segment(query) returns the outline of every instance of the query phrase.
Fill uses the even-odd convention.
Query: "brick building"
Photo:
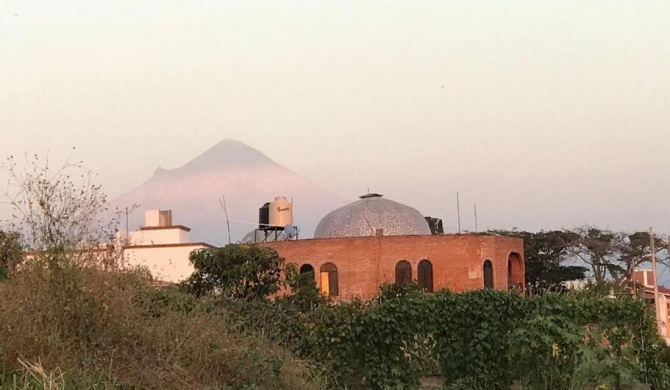
[[[261,244],[274,248],[287,262],[296,264],[302,273],[310,272],[315,275],[316,285],[324,292],[337,300],[366,299],[376,295],[379,287],[383,282],[399,283],[412,280],[428,291],[443,289],[459,291],[487,288],[506,290],[511,288],[523,289],[525,273],[523,257],[523,240],[515,238],[475,234],[443,235],[433,235],[423,215],[413,208],[383,198],[377,194],[363,195],[360,200],[330,213],[324,217],[317,227],[314,239],[289,240]]]

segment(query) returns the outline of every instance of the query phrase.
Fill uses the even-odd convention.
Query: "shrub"
[[[69,266],[60,267],[57,272],[38,263],[33,263],[0,285],[0,329],[0,363],[7,372],[24,372],[25,368],[18,361],[39,362],[46,372],[62,371],[67,381],[74,383],[79,388],[86,388],[96,383],[112,383],[116,386],[170,389],[193,388],[219,388],[229,385],[233,388],[310,389],[321,387],[320,380],[306,363],[297,359],[288,351],[256,333],[239,333],[235,317],[226,309],[204,300],[199,300],[178,291],[153,289],[143,279],[132,272],[109,272]]]

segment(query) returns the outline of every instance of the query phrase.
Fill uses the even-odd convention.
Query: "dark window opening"
[[[490,260],[486,260],[483,266],[484,288],[491,289],[494,287],[493,280],[493,269],[492,264]]]
[[[397,263],[395,267],[395,283],[397,284],[410,283],[412,280],[412,273],[411,266],[409,262],[403,260]]]
[[[305,264],[301,266],[299,270],[300,274],[309,273],[315,274],[314,273],[314,269],[312,265],[309,264]]]
[[[419,287],[428,292],[433,292],[433,270],[432,263],[427,260],[423,260],[419,262],[418,269],[418,281]]]

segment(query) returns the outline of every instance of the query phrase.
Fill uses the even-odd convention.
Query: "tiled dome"
[[[415,209],[391,200],[385,199],[379,194],[362,195],[360,200],[328,213],[319,223],[314,234],[314,238],[328,238],[351,237],[382,235],[431,235],[430,227],[422,214]]]

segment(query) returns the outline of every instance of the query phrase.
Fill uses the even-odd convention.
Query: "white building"
[[[213,246],[203,242],[190,243],[190,228],[182,225],[174,225],[172,221],[172,211],[151,210],[145,212],[145,225],[135,232],[126,232],[122,231],[117,233],[117,240],[122,243],[124,263],[128,266],[139,266],[148,269],[156,281],[175,283],[182,281],[191,275],[194,270],[189,261],[189,256],[192,251],[204,248],[213,248]]]
[[[670,289],[662,286],[657,287],[658,294],[655,293],[655,283],[653,272],[651,269],[636,269],[633,275],[634,282],[643,287],[645,299],[653,305],[657,313],[656,318],[659,332],[666,342],[666,344],[670,345],[670,323],[669,319],[670,305]]]

